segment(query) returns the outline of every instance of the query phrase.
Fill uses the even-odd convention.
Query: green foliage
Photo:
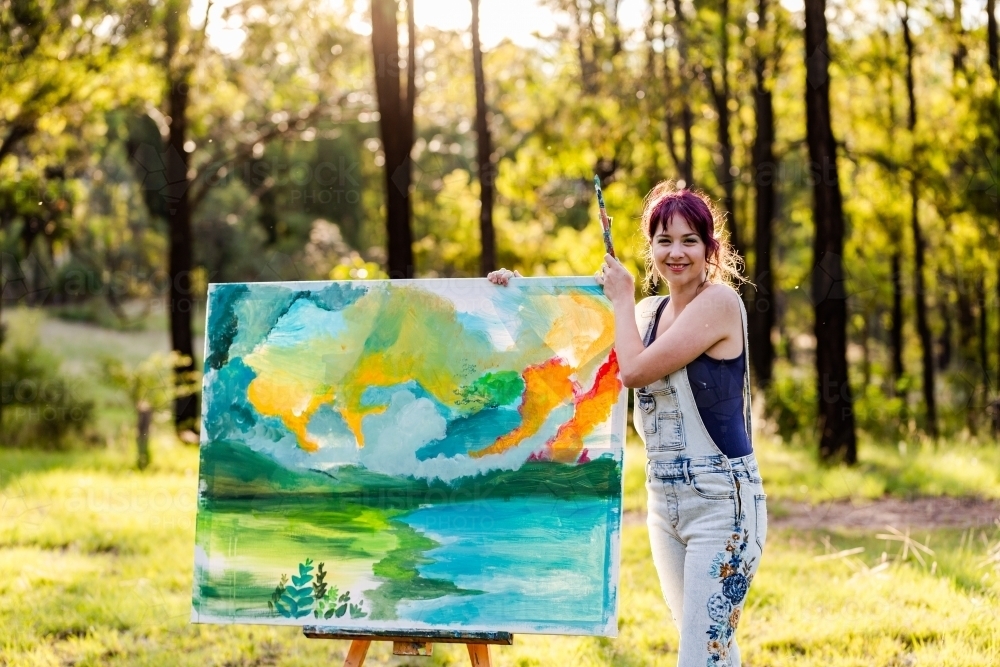
[[[124,393],[137,418],[137,430],[138,468],[145,469],[149,462],[148,439],[150,423],[157,415],[169,410],[175,398],[188,396],[199,390],[200,374],[196,371],[176,371],[191,364],[191,358],[173,351],[167,354],[156,352],[133,366],[128,365],[119,358],[105,354],[99,358],[100,376],[106,384]]]
[[[362,618],[368,615],[362,608],[364,604],[363,599],[352,603],[349,591],[339,595],[337,587],[329,588],[325,581],[327,573],[322,562],[317,565],[315,575],[312,559],[307,559],[298,565],[298,575],[292,575],[290,582],[286,574],[282,574],[279,583],[267,603],[269,610],[286,618],[302,618],[312,614],[316,619],[328,620],[335,618],[342,618],[350,612],[349,618]]]
[[[155,352],[135,365],[128,365],[119,358],[108,355],[101,357],[99,361],[103,381],[126,394],[131,405],[136,409],[149,409],[160,411],[168,409],[172,401],[178,397],[188,396],[197,391],[200,385],[200,374],[194,371],[182,373],[176,382],[174,369],[184,367],[192,363],[190,358],[172,351],[168,353]]]
[[[524,382],[519,373],[515,371],[500,371],[495,373],[489,372],[480,377],[471,385],[462,389],[460,403],[469,406],[474,410],[485,408],[494,408],[504,405],[509,405],[519,398],[524,388]]]
[[[29,301],[60,303],[61,316],[126,329],[140,324],[126,314],[129,299],[152,301],[166,296],[168,192],[162,162],[170,112],[166,92],[181,79],[188,92],[186,152],[190,168],[196,302],[206,282],[385,278],[383,152],[375,100],[369,35],[358,29],[356,4],[274,0],[212,8],[207,27],[198,12],[173,11],[174,3],[25,0],[0,12],[0,90],[0,245],[23,270],[15,282]],[[772,252],[775,292],[765,299],[778,314],[778,347],[789,360],[768,395],[768,413],[785,439],[814,436],[816,392],[807,374],[813,354],[812,178],[805,144],[801,12],[776,2],[760,18],[758,2],[701,4],[647,3],[647,23],[631,31],[620,24],[612,3],[558,1],[546,2],[564,28],[527,45],[504,40],[484,54],[496,190],[494,213],[499,263],[528,275],[591,275],[604,254],[590,179],[601,172],[619,258],[637,275],[642,272],[641,197],[659,180],[678,176],[681,104],[691,109],[694,185],[720,201],[731,189],[734,201],[724,224],[740,242],[751,280],[755,270],[754,63],[764,57],[763,82],[774,98],[777,205]],[[849,0],[831,12],[831,113],[844,195],[848,346],[859,429],[891,442],[924,426],[919,341],[912,335],[914,271],[909,199],[910,175],[918,176],[918,216],[929,250],[924,278],[939,373],[939,409],[943,433],[982,432],[989,426],[988,402],[995,399],[997,320],[997,88],[988,70],[986,26],[980,18],[960,27],[947,12],[929,11],[915,29],[918,126],[907,130],[904,54],[897,6],[882,0],[871,6]],[[416,51],[417,109],[411,198],[416,275],[424,277],[476,276],[479,272],[479,204],[472,67],[463,32],[420,26]],[[889,370],[892,288],[888,257],[896,251],[903,261],[904,373],[914,384],[901,389]],[[731,126],[720,136],[718,103],[725,82]],[[721,138],[732,142],[733,170],[722,174]],[[681,31],[688,61],[682,72]]]
[[[764,393],[765,412],[767,419],[773,423],[779,436],[784,440],[791,441],[795,436],[804,432],[809,433],[814,427],[816,416],[816,392],[815,381],[810,377],[790,373],[778,375]]]
[[[71,443],[71,437],[85,434],[93,421],[94,402],[79,395],[80,383],[60,371],[61,359],[39,345],[36,326],[30,325],[10,332],[0,350],[0,377],[2,381],[2,402],[0,406],[0,447],[26,446],[47,449],[67,448]]]

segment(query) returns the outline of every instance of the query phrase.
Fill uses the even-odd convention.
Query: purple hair
[[[708,279],[713,282],[722,282],[732,286],[747,282],[741,275],[742,261],[729,244],[723,232],[717,233],[716,222],[721,219],[708,198],[701,193],[678,187],[673,181],[664,181],[655,186],[645,199],[641,223],[647,242],[645,251],[646,269],[646,286],[648,290],[655,287],[658,275],[654,266],[651,249],[652,238],[660,228],[666,229],[671,219],[677,214],[685,219],[706,246],[706,259],[708,266]]]
[[[647,204],[648,216],[646,222],[646,235],[650,241],[661,227],[666,230],[668,223],[675,215],[679,215],[686,220],[698,235],[706,246],[706,259],[711,263],[716,258],[721,245],[715,234],[715,223],[713,214],[705,200],[688,189],[674,190],[659,194],[656,188],[651,194]]]

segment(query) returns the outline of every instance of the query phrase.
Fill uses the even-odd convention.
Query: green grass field
[[[305,639],[292,628],[199,626],[189,624],[198,452],[157,437],[153,467],[144,473],[133,471],[131,452],[115,449],[92,452],[50,453],[3,451],[0,505],[0,665],[319,665],[342,659],[347,643]],[[747,665],[994,665],[1000,661],[1000,573],[997,560],[1000,528],[977,530],[937,530],[912,536],[934,554],[909,547],[904,559],[903,544],[876,539],[875,532],[773,530],[738,633]],[[644,526],[632,522],[624,528],[619,639],[517,636],[515,646],[493,649],[498,665],[675,665],[677,638],[659,592]],[[393,658],[386,643],[373,648],[368,664],[449,665],[467,661],[458,648],[438,645],[432,658]],[[781,454],[764,450],[761,457],[772,464],[764,475],[776,477],[770,490],[776,498],[802,493],[780,477],[823,482],[834,472],[814,468],[795,476],[773,462]],[[642,451],[630,446],[627,479],[629,506],[641,509]],[[862,467],[858,489],[876,488],[876,473]]]

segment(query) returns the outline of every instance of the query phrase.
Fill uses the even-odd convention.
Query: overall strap
[[[752,413],[751,402],[750,379],[750,358],[748,328],[748,316],[742,296],[738,295],[744,336],[744,357],[745,366],[743,396],[744,396],[744,416],[747,435],[748,439],[752,441],[752,428],[751,417]]]
[[[642,339],[645,348],[650,344],[650,339],[653,334],[653,328],[656,324],[658,319],[656,315],[664,301],[670,298],[666,296],[656,296],[646,308],[646,311],[641,314],[643,318],[647,318],[645,332]]]

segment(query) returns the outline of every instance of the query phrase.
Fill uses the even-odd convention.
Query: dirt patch
[[[891,526],[898,528],[965,528],[990,525],[1000,520],[1000,501],[972,498],[929,497],[911,499],[885,498],[872,501],[850,500],[833,501],[815,505],[800,503],[769,501],[769,526],[776,528],[792,528],[801,530],[835,528],[882,529]],[[624,517],[624,525],[645,524],[646,512],[627,512]]]

